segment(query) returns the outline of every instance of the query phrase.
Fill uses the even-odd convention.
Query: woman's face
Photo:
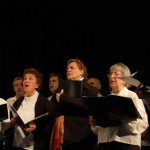
[[[113,89],[121,89],[125,86],[125,82],[117,77],[121,77],[122,75],[121,71],[119,67],[115,67],[117,68],[112,68],[114,69],[110,70],[109,77],[109,84],[113,91]]]
[[[24,91],[27,97],[28,96],[32,96],[35,92],[36,90],[39,86],[39,84],[37,82],[36,76],[33,74],[28,73],[24,76],[23,81],[23,85]]]
[[[67,73],[66,73],[68,81],[69,80],[81,80],[79,79],[83,78],[83,73],[84,73],[82,68],[82,70],[78,69],[80,68],[78,67],[76,62],[71,62],[67,67]]]

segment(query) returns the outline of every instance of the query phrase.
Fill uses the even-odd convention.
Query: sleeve
[[[136,94],[133,94],[135,95],[131,95],[133,96],[131,97],[141,117],[138,118],[133,120],[132,118],[126,118],[123,120],[122,121],[122,122],[126,129],[130,131],[131,133],[136,134],[140,134],[147,129],[149,125],[148,122],[148,118],[144,105],[142,100],[138,98]]]

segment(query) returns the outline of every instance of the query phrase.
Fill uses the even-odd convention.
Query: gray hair
[[[110,67],[110,71],[115,68],[120,68],[121,74],[123,76],[128,76],[126,77],[131,76],[131,72],[129,68],[129,67],[124,64],[119,62],[120,63],[117,63],[115,64]],[[131,87],[131,85],[127,83],[125,83],[125,85],[127,88]]]

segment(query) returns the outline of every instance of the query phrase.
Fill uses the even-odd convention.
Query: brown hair
[[[36,78],[38,85],[39,83],[39,88],[38,86],[37,91],[40,91],[42,88],[43,75],[38,71],[34,68],[27,68],[29,69],[25,69],[23,73],[23,79],[25,75],[28,74],[34,74]]]
[[[69,59],[67,63],[67,67],[70,63],[75,62],[76,63],[79,69],[84,71],[83,76],[87,81],[88,75],[87,68],[86,67],[82,61],[80,59],[76,58],[77,59]]]
[[[50,79],[51,77],[55,76],[59,79],[57,80],[62,80],[63,79],[61,75],[57,73],[51,73],[49,76]]]

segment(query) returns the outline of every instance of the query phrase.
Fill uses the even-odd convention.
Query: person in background
[[[131,74],[130,70],[125,64],[121,63],[116,63],[110,67],[110,71],[108,76],[110,89],[111,89],[111,94],[119,96],[130,97],[133,101],[141,117],[134,119],[125,115],[124,112],[120,113],[116,110],[109,113],[109,117],[112,119],[117,119],[121,120],[121,124],[114,126],[102,127],[91,123],[91,128],[94,133],[98,136],[98,146],[100,150],[108,150],[112,149],[119,150],[141,150],[141,133],[147,129],[149,125],[148,122],[148,117],[142,100],[138,98],[137,94],[135,92],[128,89],[128,84],[124,81],[118,78],[119,77],[126,76],[130,76]]]
[[[92,77],[88,79],[87,82],[88,83],[92,86],[97,88],[98,90],[97,96],[100,97],[98,96],[102,96],[101,91],[101,83],[99,79],[95,77]],[[89,117],[89,122],[91,122],[92,120],[92,123],[94,119],[92,115],[90,116]],[[98,148],[97,147],[97,143],[94,144],[96,145],[94,145],[92,150],[97,150]],[[95,120],[95,124],[96,126],[96,122]]]
[[[55,73],[51,73],[49,77],[49,83],[50,97],[49,95],[48,100],[51,100],[52,95],[55,93],[59,86],[59,81],[62,80],[62,76],[59,74]]]
[[[3,119],[5,120],[0,121],[0,150],[5,150],[5,130],[7,130],[9,126],[10,121],[9,116],[9,112],[8,107],[7,105],[8,115],[8,119]],[[0,99],[0,105],[7,104],[6,100],[5,100],[1,98]]]
[[[15,93],[15,96],[11,97],[6,100],[9,105],[13,105],[14,102],[19,98],[23,96],[24,96],[23,83],[22,84],[23,80],[22,82],[22,77],[15,77],[13,81],[13,89]]]
[[[15,101],[19,98],[23,96],[24,96],[23,83],[22,84],[23,80],[22,82],[22,77],[15,77],[13,81],[13,89],[15,93],[15,96],[8,98],[6,101],[8,105],[8,110],[9,120],[8,118],[6,122],[5,120],[2,124],[3,129],[4,133],[3,131],[4,136],[3,134],[4,138],[5,136],[5,130],[7,132],[8,127],[9,129],[10,119],[10,108],[9,110],[10,104],[12,106]]]
[[[65,93],[62,88],[61,93],[57,93],[54,95],[49,103],[49,113],[55,116],[56,118],[51,137],[51,141],[50,144],[51,150],[55,150],[55,148],[58,150],[75,150],[80,149],[91,150],[96,141],[96,136],[92,133],[89,122],[89,111],[86,104],[85,103],[82,98],[72,97]],[[78,59],[69,59],[67,63],[66,72],[67,80],[73,80],[82,81],[83,83],[83,90],[82,95],[85,96],[97,96],[97,92],[98,92],[97,88],[96,88],[92,86],[87,83],[87,79],[88,75],[86,67],[82,61]]]
[[[30,150],[49,150],[50,127],[50,121],[48,116],[47,116],[34,121],[30,122],[27,127],[24,127],[25,132],[29,135],[27,136],[23,136],[22,131],[18,125],[14,117],[11,118],[11,128],[7,131],[7,135],[8,139],[6,145],[7,143],[7,147],[6,150],[25,150],[23,149]],[[21,97],[14,102],[13,107],[15,108],[22,119],[25,122],[29,121],[47,112],[47,105],[49,102],[47,98],[42,94],[41,95],[40,91],[42,87],[42,83],[43,75],[34,68],[28,68],[30,69],[25,69],[23,73],[23,87],[25,94],[23,97]]]
[[[98,90],[97,96],[102,96],[101,93],[100,89],[101,91],[101,83],[99,79],[94,77],[92,77],[88,79],[87,82],[88,83],[92,86],[96,87]]]
[[[150,87],[148,86],[143,85],[141,88],[140,84],[136,89],[135,91],[137,94],[139,98],[143,100],[144,104],[148,117],[148,121],[150,124]],[[141,150],[149,150],[150,148],[150,127],[149,127],[142,133],[141,137],[142,135],[141,142]]]

